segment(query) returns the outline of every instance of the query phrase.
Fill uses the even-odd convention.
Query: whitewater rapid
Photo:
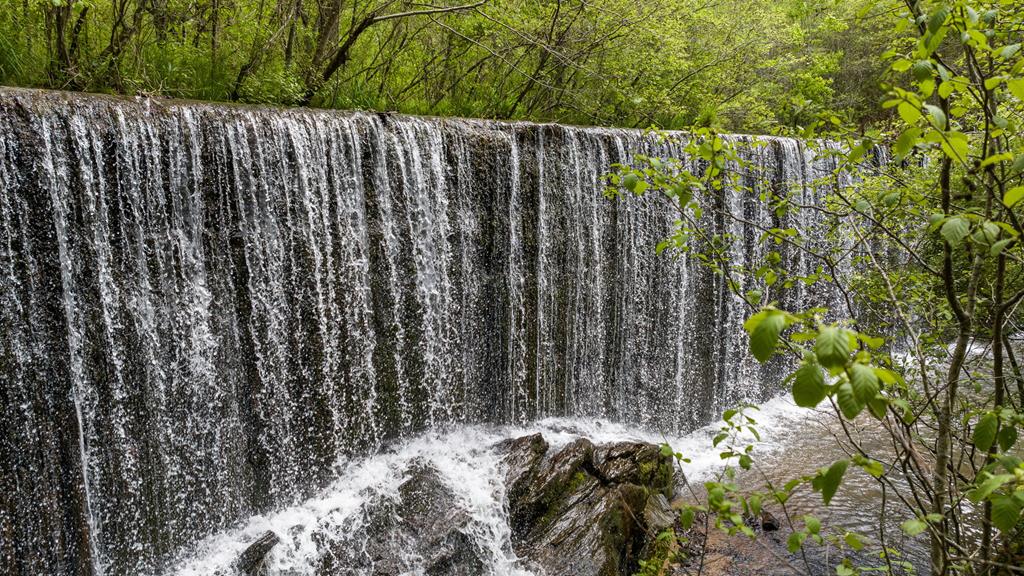
[[[370,457],[340,460],[336,465],[339,474],[330,486],[312,498],[265,514],[252,516],[238,526],[207,537],[179,559],[170,576],[234,575],[233,565],[249,544],[270,530],[283,540],[267,555],[267,576],[316,575],[316,562],[322,551],[324,533],[335,539],[333,543],[358,549],[366,544],[353,537],[366,521],[365,505],[375,498],[386,498],[401,506],[399,488],[413,469],[425,463],[436,469],[456,498],[454,505],[469,513],[470,538],[487,560],[488,576],[540,576],[525,566],[513,552],[505,491],[502,456],[494,447],[502,440],[541,433],[554,450],[579,438],[588,438],[596,444],[626,441],[642,441],[667,445],[690,461],[680,463],[680,472],[694,485],[712,478],[733,462],[720,458],[721,448],[712,447],[712,437],[720,431],[721,422],[684,435],[667,435],[601,419],[548,418],[526,426],[463,426],[447,431],[427,432]],[[786,398],[776,398],[746,411],[756,421],[761,440],[756,443],[756,454],[763,458],[783,448],[788,437],[806,418],[807,411],[799,408]],[[406,576],[423,575],[420,559],[411,553],[402,558]],[[352,576],[372,575],[372,569],[353,569]],[[752,435],[745,435],[739,440],[752,441]]]

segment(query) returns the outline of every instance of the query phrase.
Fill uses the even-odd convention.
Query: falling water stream
[[[0,89],[0,429],[0,572],[7,574],[198,574],[189,562],[215,562],[203,549],[233,550],[226,536],[311,516],[344,525],[361,488],[386,491],[401,479],[403,458],[417,454],[445,460],[447,479],[466,483],[464,496],[500,574],[520,573],[506,545],[493,454],[468,448],[552,418],[605,422],[677,436],[705,425],[725,406],[744,399],[761,401],[777,393],[777,365],[760,366],[746,354],[743,306],[715,276],[685,256],[654,252],[676,217],[655,200],[630,198],[612,202],[602,196],[604,173],[635,154],[682,157],[682,142],[664,142],[640,131],[327,111],[269,109]],[[743,152],[767,177],[748,181],[753,192],[728,191],[713,200],[750,223],[707,218],[707,227],[732,233],[735,262],[757,262],[765,251],[758,227],[793,227],[813,235],[816,224],[810,212],[779,217],[757,197],[764,186],[794,185],[808,205],[828,191],[814,180],[835,168],[794,139],[764,138]],[[785,297],[797,307],[832,297],[797,288]],[[276,565],[301,563],[301,545],[275,554]],[[479,474],[466,484],[469,457]],[[813,266],[790,253],[795,268]]]

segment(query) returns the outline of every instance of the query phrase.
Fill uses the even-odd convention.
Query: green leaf
[[[967,161],[969,153],[969,145],[966,135],[959,132],[947,132],[945,137],[941,142],[942,149],[947,156],[956,161],[963,163]]]
[[[1000,430],[998,434],[998,443],[1001,451],[1006,452],[1016,443],[1018,436],[1017,426],[1007,423]]]
[[[920,110],[915,106],[905,101],[903,101],[898,105],[897,110],[901,118],[908,124],[913,125],[920,119],[922,115]]]
[[[852,421],[863,410],[864,405],[858,401],[850,383],[844,382],[839,386],[836,397],[840,410],[845,418]]]
[[[1000,233],[1000,229],[998,225],[992,222],[984,222],[971,237],[980,244],[990,244],[996,241]]]
[[[999,495],[992,498],[992,523],[1004,533],[1008,533],[1016,527],[1022,508],[1022,503],[1014,497],[1010,496]]]
[[[1010,58],[1014,55],[1019,51],[1021,46],[1019,43],[1014,43],[1003,47],[996,51],[997,57],[1004,59]]]
[[[948,219],[941,227],[940,232],[943,237],[950,245],[955,246],[960,245],[969,233],[970,225],[969,221],[965,218],[957,216]]]
[[[898,59],[891,64],[891,69],[896,72],[903,72],[910,69],[912,65],[911,61],[904,59]]]
[[[943,6],[930,15],[927,25],[928,32],[934,35],[943,25],[948,15],[948,9]]]
[[[827,327],[821,330],[816,341],[814,351],[820,363],[828,368],[843,366],[849,361],[850,348],[849,338],[845,330],[834,327]]]
[[[692,527],[694,520],[695,514],[693,509],[689,507],[686,507],[681,510],[680,515],[680,522],[684,530],[688,530]]]
[[[978,47],[983,48],[988,48],[988,40],[984,33],[979,30],[969,30],[967,33],[971,39],[976,43]]]
[[[933,126],[940,130],[945,130],[947,123],[947,119],[945,114],[942,109],[936,106],[925,103],[924,107],[931,118]]]
[[[867,151],[867,147],[862,144],[859,144],[851,150],[847,156],[847,161],[853,164],[857,163],[864,155]]]
[[[1024,172],[1024,154],[1017,156],[1011,166],[1010,171],[1011,175],[1015,175]]]
[[[912,537],[920,534],[927,529],[927,523],[924,521],[919,519],[907,520],[901,524],[901,529],[908,535]]]
[[[901,133],[894,146],[894,151],[897,156],[901,157],[905,156],[912,150],[921,134],[921,129],[917,127],[910,127]]]
[[[826,391],[824,377],[820,368],[817,364],[809,363],[805,363],[795,373],[795,379],[793,387],[793,397],[796,404],[801,407],[810,408],[816,407],[826,396]]]
[[[879,390],[878,378],[872,368],[863,364],[857,363],[851,367],[850,379],[853,392],[860,404],[866,404],[875,398]]]
[[[1003,197],[1003,201],[1006,206],[1010,208],[1014,207],[1019,202],[1024,198],[1024,186],[1017,186],[1007,191]]]
[[[1007,84],[1009,90],[1016,98],[1020,100],[1024,100],[1024,78],[1019,78],[1015,79],[1009,80],[1008,79]]]
[[[844,535],[844,540],[848,546],[855,551],[859,551],[863,549],[864,545],[862,541],[858,535],[854,533],[848,532]]]
[[[744,329],[748,334],[752,334],[760,322],[774,311],[770,309],[762,309],[745,320],[743,325]]]
[[[876,460],[862,457],[862,460],[858,462],[858,465],[866,472],[874,478],[880,478],[884,473],[884,467],[882,463]]]
[[[839,460],[830,466],[826,473],[822,476],[822,480],[820,484],[824,504],[828,505],[836,493],[840,485],[849,463],[847,460]]]
[[[755,358],[760,362],[765,362],[774,354],[779,338],[780,333],[786,324],[786,318],[781,312],[773,310],[758,322],[750,336],[750,349]]]
[[[974,503],[978,503],[987,498],[996,490],[1002,486],[1007,482],[1014,480],[1015,476],[1011,474],[1002,474],[989,477],[975,488],[967,493],[968,499]]]
[[[990,165],[1012,160],[1014,156],[1010,153],[1006,152],[1007,153],[996,154],[989,157],[984,160],[980,163],[979,168],[984,168]]]
[[[867,405],[871,414],[878,420],[884,420],[886,414],[886,410],[888,405],[886,400],[880,397],[876,397],[868,401]]]
[[[625,175],[622,179],[622,186],[631,192],[635,192],[637,185],[639,182],[639,177],[635,174],[631,172]]]
[[[744,470],[748,470],[751,468],[753,461],[751,457],[747,454],[741,454],[738,461],[740,467]]]
[[[913,64],[912,71],[914,78],[919,82],[932,78],[933,67],[931,61],[927,60],[919,60]]]
[[[975,427],[972,436],[972,440],[976,447],[983,452],[987,452],[991,447],[995,440],[998,427],[998,417],[993,413],[988,413],[983,416]]]
[[[880,381],[886,384],[891,385],[903,384],[905,382],[900,374],[887,369],[876,367],[874,370]]]
[[[992,256],[994,257],[1001,253],[1005,247],[1015,240],[1013,239],[1006,239],[994,243],[990,250]]]
[[[816,534],[820,532],[821,526],[820,520],[813,516],[809,515],[805,515],[803,519],[808,531],[812,534]]]
[[[802,546],[803,541],[806,539],[806,533],[802,532],[792,532],[787,540],[787,549],[792,555],[799,551]]]
[[[859,336],[862,341],[871,349],[876,349],[882,346],[885,342],[884,338],[880,337],[874,337],[860,332]]]
[[[678,204],[681,209],[685,209],[689,204],[692,199],[693,192],[688,188],[683,189],[681,184],[677,189],[675,195],[676,195]]]

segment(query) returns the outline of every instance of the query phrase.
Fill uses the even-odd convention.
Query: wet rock
[[[766,510],[762,510],[761,515],[761,529],[766,532],[776,531],[781,527],[776,517]]]
[[[238,570],[243,574],[247,576],[261,576],[266,573],[264,569],[265,565],[266,556],[274,546],[280,543],[280,538],[273,532],[268,530],[245,549],[237,561],[236,565]]]
[[[399,501],[380,495],[369,500],[364,506],[361,525],[352,527],[354,534],[345,534],[340,538],[333,534],[324,534],[321,561],[317,572],[322,576],[343,576],[357,570],[369,572],[376,576],[390,576],[414,572],[434,576],[475,576],[486,573],[486,557],[469,535],[471,517],[456,504],[456,497],[444,483],[436,469],[425,463],[418,463],[410,469],[407,480],[399,486]]]
[[[586,471],[593,469],[593,445],[588,439],[579,439],[564,447],[549,458],[541,462],[531,474],[518,478],[519,487],[515,494],[508,494],[510,520],[514,537],[523,536],[535,528],[552,507],[565,499],[582,496],[597,480]]]
[[[504,454],[503,463],[505,467],[505,482],[507,498],[511,501],[522,501],[529,484],[536,475],[539,468],[549,447],[548,442],[538,433],[533,435],[510,439],[498,443],[495,448],[500,454]]]
[[[673,526],[678,518],[678,514],[672,509],[671,505],[663,493],[657,493],[648,498],[643,513],[645,525],[657,534]]]
[[[601,576],[618,576],[632,573],[647,537],[644,529],[635,514],[643,505],[648,493],[644,488],[626,483],[615,488],[593,490],[557,509],[552,520],[531,533],[523,549],[523,554],[550,574],[575,574]]]
[[[429,576],[472,576],[486,572],[485,562],[480,552],[466,532],[471,519],[465,511],[455,506],[455,496],[442,481],[436,469],[432,467],[417,467],[406,482],[401,485],[399,489],[403,505],[400,512],[403,528],[417,540],[416,552],[422,557],[425,573]]]
[[[674,517],[666,496],[672,493],[672,466],[655,445],[630,442],[596,446],[589,440],[579,439],[551,453],[542,438],[526,437],[510,443],[506,462],[509,485],[508,499],[514,549],[521,558],[548,574],[570,574],[584,576],[615,576],[632,574],[650,541],[665,527],[673,525]]]
[[[629,442],[622,442],[600,446],[594,451],[594,464],[603,481],[617,483],[631,483],[654,488],[670,498],[673,482],[673,470],[671,460],[662,455],[660,447],[649,443]]]

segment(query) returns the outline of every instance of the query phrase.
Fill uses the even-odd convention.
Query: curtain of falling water
[[[293,500],[322,483],[340,456],[374,450],[395,436],[462,422],[518,422],[551,415],[604,417],[673,432],[706,422],[726,403],[769,395],[778,379],[747,357],[741,303],[713,276],[685,258],[654,253],[675,217],[654,199],[610,202],[601,193],[608,166],[638,152],[679,157],[682,144],[661,144],[637,131],[133,101],[0,89],[0,398],[4,417],[0,427],[0,572],[7,574],[155,574],[173,551],[248,514]],[[812,203],[827,191],[808,182],[827,168],[792,140],[774,139],[747,154],[772,177],[748,182],[755,194],[731,192],[709,200],[760,226],[814,227],[813,221],[782,221],[756,197],[760,187],[802,182],[802,202]],[[756,226],[710,218],[706,225],[733,234],[732,259],[754,262],[765,256]],[[807,290],[790,293],[793,306],[814,300]]]

